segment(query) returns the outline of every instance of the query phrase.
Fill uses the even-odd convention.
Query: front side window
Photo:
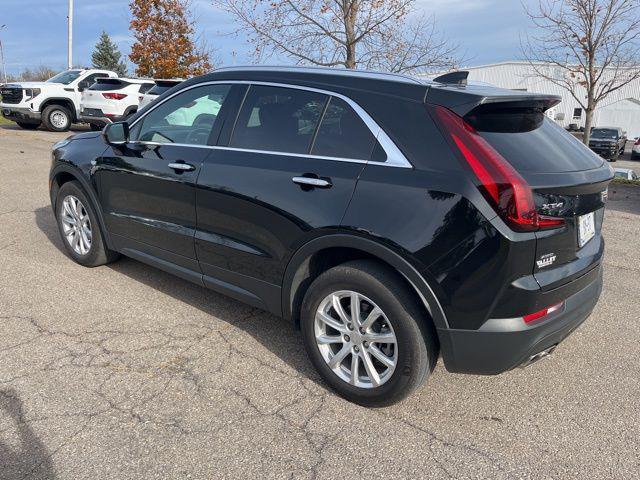
[[[220,110],[230,89],[230,85],[208,85],[190,89],[176,95],[149,112],[131,132],[131,140],[136,141],[185,144],[194,145],[206,145]]]
[[[247,94],[237,119],[230,143],[231,147],[279,152],[304,154],[308,153],[317,126],[328,98],[325,94],[296,89],[266,86],[251,86]]]

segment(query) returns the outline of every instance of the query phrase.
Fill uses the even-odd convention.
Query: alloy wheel
[[[63,200],[60,213],[60,218],[65,239],[71,247],[73,251],[80,255],[85,255],[89,253],[92,243],[92,235],[91,222],[87,210],[79,199],[72,195],[67,195]]]
[[[63,128],[67,125],[68,121],[67,115],[63,112],[59,110],[54,110],[50,115],[50,121],[53,126],[57,128]]]
[[[323,299],[315,313],[314,332],[317,346],[324,360],[334,373],[345,382],[360,388],[376,388],[387,382],[392,376],[398,362],[398,348],[396,336],[390,321],[380,307],[364,295],[353,291],[341,290],[332,293]]]

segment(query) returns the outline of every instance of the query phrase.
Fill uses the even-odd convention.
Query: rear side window
[[[322,94],[303,90],[266,86],[251,86],[244,101],[236,122],[230,143],[232,147],[291,153],[308,153],[318,124],[328,98]]]
[[[336,97],[332,97],[321,122],[311,153],[314,155],[343,158],[366,160],[370,159],[376,140],[368,127],[354,110],[344,101]]]
[[[487,142],[493,146],[497,151],[519,171],[526,171],[534,173],[550,173],[586,170],[596,168],[602,165],[602,160],[585,147],[581,142],[553,121],[545,116],[542,111],[523,108],[503,108],[489,105],[475,110],[465,117],[466,121],[472,125]]]

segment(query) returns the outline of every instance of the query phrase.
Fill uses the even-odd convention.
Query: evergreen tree
[[[92,63],[94,68],[109,70],[116,72],[120,76],[125,76],[127,73],[127,68],[125,62],[121,59],[122,55],[116,45],[105,31],[100,34],[100,38],[92,54]]]

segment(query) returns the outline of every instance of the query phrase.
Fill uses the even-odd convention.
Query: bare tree
[[[60,70],[55,70],[50,67],[46,66],[40,66],[33,69],[26,68],[17,75],[8,75],[8,81],[10,82],[23,81],[21,82],[32,81],[44,81],[52,77],[57,74]]]
[[[534,8],[525,8],[527,14],[537,29],[536,33],[527,38],[523,45],[524,54],[536,74],[567,90],[585,111],[585,132],[582,140],[588,145],[594,112],[600,102],[614,92],[640,77],[640,9],[638,0],[538,0]]]
[[[214,5],[232,14],[240,22],[239,30],[248,34],[257,61],[265,57],[282,55],[292,57],[297,63],[334,67],[377,69],[399,73],[409,73],[448,69],[455,66],[458,47],[450,43],[436,31],[434,17],[418,16],[414,10],[416,0],[213,0]]]

